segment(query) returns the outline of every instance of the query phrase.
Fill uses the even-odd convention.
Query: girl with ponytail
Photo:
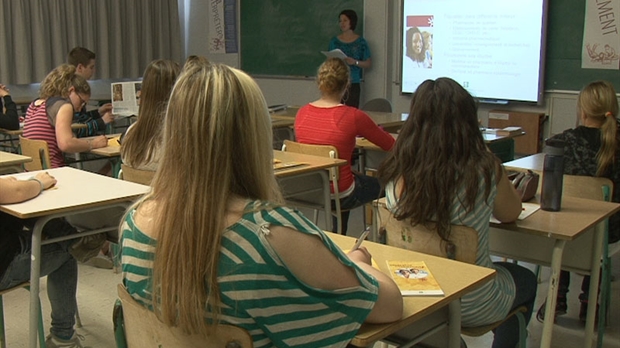
[[[606,81],[597,81],[589,84],[582,89],[578,97],[577,110],[580,125],[574,129],[567,130],[560,134],[556,135],[552,138],[565,141],[564,174],[600,177],[610,178],[614,183],[613,202],[620,202],[620,153],[619,148],[620,144],[617,119],[619,109],[617,96],[613,85]],[[570,272],[561,270],[555,316],[567,313],[567,302],[566,298],[570,280]],[[620,240],[620,214],[615,214],[609,219],[608,238],[609,244]],[[582,292],[579,296],[581,307],[579,315],[580,319],[585,322],[590,277],[585,275],[581,286]],[[538,312],[537,318],[542,321],[544,314],[545,303]]]

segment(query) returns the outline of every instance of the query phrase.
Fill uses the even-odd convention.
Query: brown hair
[[[91,60],[97,59],[95,53],[83,47],[74,47],[68,54],[67,59],[67,63],[72,65],[76,67],[80,64],[87,67]]]
[[[322,63],[318,70],[316,79],[319,89],[323,94],[328,95],[340,94],[344,92],[349,84],[350,70],[346,63],[342,60],[338,58],[329,58],[323,63]]]
[[[42,99],[47,99],[51,97],[60,97],[67,98],[69,95],[69,90],[72,86],[76,92],[90,96],[91,94],[91,89],[86,79],[76,73],[76,67],[69,64],[62,64],[54,69],[45,77],[40,86],[39,97]]]
[[[619,107],[615,90],[612,84],[606,81],[597,81],[589,84],[582,89],[579,94],[577,106],[578,110],[588,117],[597,119],[602,122],[601,131],[601,146],[597,154],[597,176],[603,176],[611,164],[613,164],[618,146],[617,131],[618,124],[617,119]]]
[[[468,213],[474,210],[480,187],[480,178],[483,177],[485,182],[485,199],[489,197],[493,177],[499,165],[495,156],[487,149],[478,126],[477,105],[471,95],[454,80],[447,78],[440,78],[436,80],[426,80],[418,88],[412,97],[409,116],[402,128],[394,147],[380,168],[378,173],[382,183],[402,181],[402,192],[395,192],[399,198],[394,215],[399,220],[409,219],[412,225],[436,223],[437,232],[444,242],[449,242],[451,219],[451,208],[459,192],[464,188],[464,194],[458,199]]]
[[[123,158],[132,166],[136,168],[148,163],[153,159],[154,152],[153,149],[158,148],[162,138],[161,134],[165,109],[173,86],[180,71],[179,64],[173,61],[167,60],[154,60],[146,68],[144,72],[141,91],[141,99],[137,123],[131,129],[123,140],[121,151]]]

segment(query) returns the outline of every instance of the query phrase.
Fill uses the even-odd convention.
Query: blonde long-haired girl
[[[620,182],[619,153],[620,143],[617,120],[619,108],[616,92],[612,84],[607,81],[596,81],[585,86],[579,93],[577,107],[577,112],[581,125],[573,129],[569,129],[551,138],[565,142],[564,155],[564,174],[610,178],[614,183],[614,191],[612,197],[613,202],[620,202]],[[570,280],[570,272],[561,270],[559,281],[557,302],[555,312],[555,316],[566,314],[567,310],[567,296]],[[581,304],[579,315],[580,320],[585,321],[588,303],[590,276],[584,276],[579,297]],[[620,215],[616,214],[609,218],[608,238],[609,244],[620,240]],[[544,317],[545,302],[537,313],[537,318],[542,321]]]
[[[402,311],[402,299],[396,286],[389,277],[372,268],[367,250],[362,249],[345,255],[338,250],[324,233],[298,212],[280,205],[282,200],[272,169],[271,123],[265,100],[256,83],[242,71],[222,65],[197,61],[184,68],[172,91],[164,123],[162,158],[152,184],[152,191],[127,212],[121,227],[122,258],[124,283],[132,296],[152,308],[163,322],[190,332],[204,332],[204,320],[231,324],[245,328],[252,335],[255,347],[302,345],[344,347],[355,334],[362,322],[384,322],[400,319]]]

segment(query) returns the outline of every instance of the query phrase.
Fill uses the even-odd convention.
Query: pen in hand
[[[351,249],[351,251],[357,250],[361,245],[368,235],[370,231],[369,228],[366,228],[362,233],[358,239],[356,241],[354,245]]]

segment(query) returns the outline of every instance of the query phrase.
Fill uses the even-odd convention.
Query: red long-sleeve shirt
[[[359,109],[343,105],[331,107],[318,107],[308,104],[299,109],[295,121],[295,135],[298,142],[306,144],[323,145],[332,145],[338,149],[339,158],[347,160],[349,165],[340,166],[339,192],[346,192],[353,184],[354,180],[351,168],[351,158],[356,142],[356,136],[362,136],[386,151],[390,150],[396,141],[390,134],[379,128],[369,116]]]

